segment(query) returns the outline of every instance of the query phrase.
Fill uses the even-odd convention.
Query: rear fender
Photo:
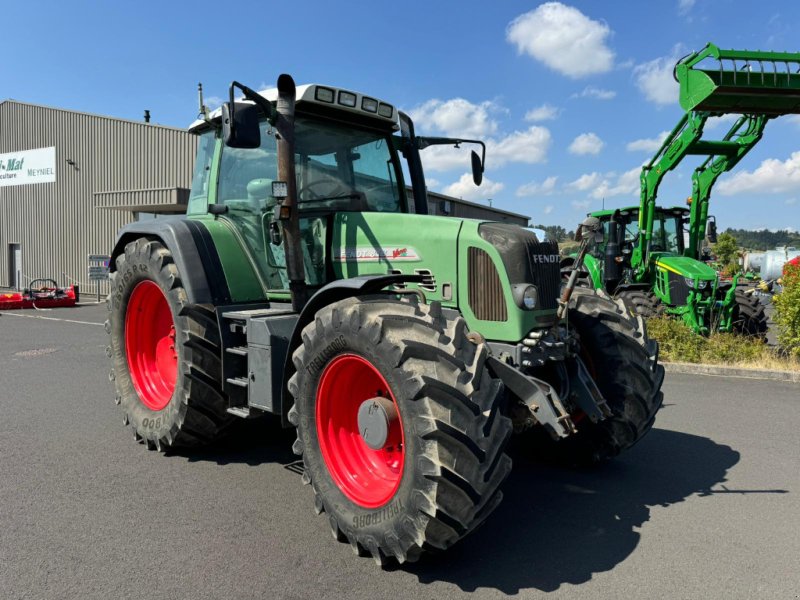
[[[120,230],[112,253],[109,267],[111,272],[116,272],[115,259],[123,253],[127,244],[142,237],[160,241],[172,254],[190,303],[222,305],[231,303],[231,297],[220,259],[208,230],[200,222],[181,217],[131,223]]]

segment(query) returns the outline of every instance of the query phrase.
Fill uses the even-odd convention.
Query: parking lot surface
[[[314,514],[311,490],[302,484],[291,448],[292,435],[271,419],[246,423],[228,440],[199,452],[162,454],[147,451],[123,425],[107,375],[105,305],[48,311],[22,311],[0,315],[0,528],[0,598],[226,598],[500,598],[800,598],[800,388],[795,384],[715,377],[667,374],[664,405],[653,431],[620,459],[595,470],[568,470],[549,464],[545,458],[514,449],[515,468],[505,486],[505,501],[483,527],[448,552],[413,565],[381,569],[332,539],[325,519]]]

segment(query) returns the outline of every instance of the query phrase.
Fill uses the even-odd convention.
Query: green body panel
[[[356,213],[347,212],[335,214],[332,235],[331,260],[335,277],[341,279],[365,275],[383,275],[393,272],[412,274],[421,269],[429,270],[435,276],[436,292],[422,290],[428,299],[441,301],[446,306],[457,306],[457,292],[458,282],[456,241],[463,223],[459,219],[421,215],[372,212]],[[442,298],[442,288],[449,283],[453,291],[450,298]]]
[[[211,236],[222,265],[226,281],[234,303],[242,303],[263,300],[265,296],[265,289],[257,274],[252,258],[243,250],[244,246],[238,231],[225,217],[216,217],[209,215],[188,217],[200,223],[207,229]]]
[[[591,254],[587,254],[584,259],[584,264],[589,274],[593,289],[603,289],[602,266],[602,262],[597,258]]]
[[[435,280],[435,290],[427,289],[416,284],[408,284],[408,289],[420,289],[429,301],[441,301],[443,305],[461,311],[471,331],[477,331],[490,340],[516,343],[525,337],[536,325],[537,318],[555,311],[528,311],[520,309],[513,301],[510,293],[505,294],[508,319],[502,322],[481,320],[476,317],[469,307],[468,286],[460,283],[467,281],[468,267],[467,263],[468,247],[477,247],[487,252],[495,264],[503,289],[510,290],[511,286],[501,257],[496,248],[481,237],[478,230],[480,221],[423,215],[367,212],[363,213],[337,213],[333,222],[331,258],[335,277],[342,278],[395,272],[410,274],[423,269],[431,272]],[[443,289],[451,290],[443,296]]]
[[[716,271],[705,263],[691,258],[663,253],[653,253],[651,257],[655,265],[664,269],[688,278],[698,280],[715,281],[717,276]]]
[[[458,265],[459,281],[468,282],[468,251],[470,247],[476,247],[483,250],[489,255],[497,269],[502,289],[506,290],[505,299],[508,318],[505,322],[479,320],[470,309],[468,285],[459,286],[458,294],[459,308],[471,330],[479,332],[488,340],[512,343],[516,343],[523,339],[529,332],[537,326],[537,318],[555,315],[555,309],[546,311],[534,311],[522,310],[514,303],[510,291],[512,287],[500,254],[496,248],[481,237],[478,230],[480,221],[464,220],[458,242]]]

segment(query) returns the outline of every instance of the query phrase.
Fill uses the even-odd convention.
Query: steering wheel
[[[298,192],[298,198],[307,201],[312,201],[318,199],[326,198],[332,196],[336,196],[348,193],[348,191],[340,181],[329,179],[321,179],[304,185]],[[327,193],[321,193],[313,190],[322,186],[328,186]],[[307,193],[309,198],[303,198]]]

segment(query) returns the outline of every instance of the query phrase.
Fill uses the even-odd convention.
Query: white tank
[[[761,270],[761,278],[765,280],[777,279],[781,276],[784,264],[791,258],[798,255],[797,250],[788,251],[784,248],[780,249],[772,250],[766,252],[763,264]]]
[[[744,261],[743,267],[745,272],[752,270],[753,271],[760,271],[763,266],[765,258],[765,252],[746,252],[743,259]]]

